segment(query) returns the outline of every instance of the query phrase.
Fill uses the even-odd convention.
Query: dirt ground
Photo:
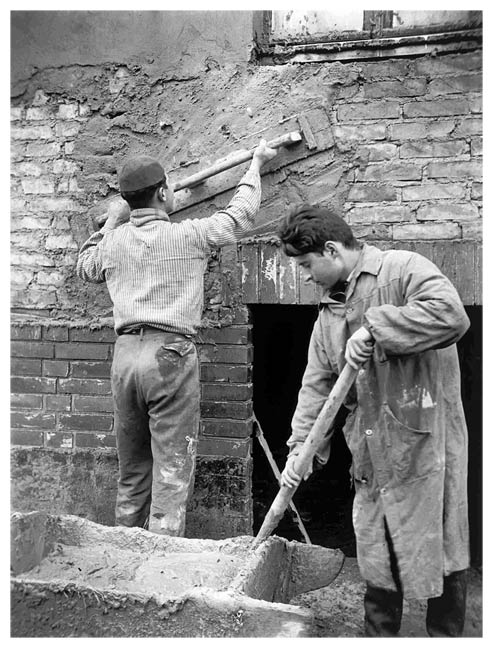
[[[317,619],[318,637],[363,637],[363,598],[365,587],[359,573],[356,558],[346,557],[343,568],[337,578],[327,587],[300,595],[289,602],[304,607],[309,607],[314,613]],[[482,569],[472,567],[469,572],[467,608],[464,637],[482,637]],[[427,637],[425,625],[426,602],[417,601],[405,602],[400,636],[408,638]]]

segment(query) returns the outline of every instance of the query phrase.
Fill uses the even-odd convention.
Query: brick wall
[[[93,330],[61,325],[54,326],[30,324],[13,324],[11,348],[12,443],[15,447],[13,466],[12,499],[14,509],[45,508],[59,512],[83,514],[104,523],[112,524],[117,473],[110,380],[110,370],[115,334],[111,328]],[[236,324],[225,329],[205,329],[201,331],[199,344],[201,391],[201,420],[195,493],[190,506],[187,531],[188,536],[217,537],[251,532],[252,506],[250,489],[252,414],[252,360],[251,327],[248,323],[248,312],[244,310],[237,313]],[[73,486],[74,477],[80,478],[79,462],[85,465],[84,489]],[[98,482],[105,482],[106,503],[102,505]],[[25,457],[28,448],[36,454],[28,462]],[[58,488],[51,489],[54,481]]]

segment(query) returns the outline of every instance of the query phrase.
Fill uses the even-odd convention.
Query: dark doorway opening
[[[310,334],[318,312],[317,306],[283,305],[252,305],[254,357],[253,384],[253,399],[254,409],[270,449],[280,470],[284,467],[287,453],[286,441],[290,433],[290,422],[296,406],[298,392],[305,367]],[[294,496],[294,500],[312,542],[322,546],[341,549],[347,556],[356,556],[356,551],[351,512],[353,496],[349,475],[351,457],[342,432],[344,416],[338,418],[333,440],[331,456],[326,466],[312,475],[308,481],[301,484]],[[458,345],[462,374],[462,387],[463,401],[469,432],[469,508],[472,564],[480,565],[482,561],[482,307],[466,307],[472,325]],[[278,486],[265,454],[257,440],[253,443],[253,489],[254,533],[258,530],[278,490]],[[290,539],[301,540],[302,536],[293,516],[288,510],[275,531],[277,535]]]

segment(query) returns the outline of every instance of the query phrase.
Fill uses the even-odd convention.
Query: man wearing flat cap
[[[184,535],[187,502],[193,488],[199,420],[199,378],[197,353],[193,338],[200,324],[203,306],[203,280],[210,248],[233,243],[253,226],[261,198],[260,168],[277,153],[262,140],[256,149],[249,169],[241,180],[229,205],[211,216],[174,223],[168,215],[173,209],[173,193],[161,164],[149,156],[132,157],[124,165],[119,175],[120,191],[125,203],[111,207],[105,225],[88,239],[80,251],[77,267],[78,277],[93,283],[106,282],[114,309],[114,324],[117,337],[111,374],[115,427],[119,465],[119,477],[115,516],[117,525],[146,527],[151,531],[162,534]]]

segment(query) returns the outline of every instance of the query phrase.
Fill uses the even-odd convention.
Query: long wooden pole
[[[199,184],[208,178],[245,162],[249,160],[253,157],[255,149],[249,149],[240,151],[221,161],[215,163],[209,167],[173,184],[173,188],[175,192]],[[271,148],[279,148],[283,146],[288,146],[302,140],[302,134],[298,131],[293,131],[279,136],[271,141],[267,142],[267,146]]]
[[[311,465],[316,452],[335,418],[348,392],[356,377],[358,370],[346,364],[333,387],[309,434],[305,440],[295,461],[295,470],[302,475]],[[274,500],[254,541],[253,546],[257,546],[269,536],[279,523],[298,486],[289,487],[282,485]]]

